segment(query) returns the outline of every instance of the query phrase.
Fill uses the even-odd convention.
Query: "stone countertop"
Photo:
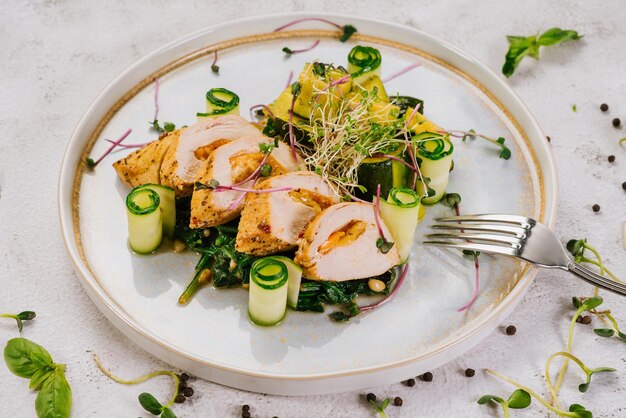
[[[56,193],[60,161],[72,130],[93,98],[122,70],[160,45],[212,24],[248,16],[278,12],[308,10],[329,11],[375,17],[421,29],[454,44],[499,72],[507,46],[505,34],[528,35],[556,26],[575,29],[586,36],[581,41],[543,50],[539,62],[527,58],[508,82],[525,101],[551,140],[559,175],[559,212],[557,230],[561,238],[587,237],[618,275],[626,277],[626,260],[622,226],[626,218],[626,194],[620,185],[626,180],[626,149],[616,142],[626,131],[611,127],[611,118],[620,116],[626,123],[626,8],[619,0],[587,1],[386,1],[365,0],[358,2],[260,0],[252,2],[166,1],[25,1],[3,4],[1,27],[0,125],[6,134],[0,143],[0,310],[13,313],[27,308],[40,313],[36,320],[26,325],[23,336],[42,343],[58,362],[66,363],[74,397],[72,416],[146,417],[135,396],[147,390],[162,398],[169,396],[169,384],[164,377],[135,388],[112,383],[94,367],[89,350],[97,351],[109,367],[125,378],[168,367],[130,342],[101,315],[81,287],[64,248],[57,219]],[[467,354],[435,371],[432,383],[419,382],[412,388],[399,384],[371,389],[380,397],[402,396],[403,407],[388,406],[388,417],[501,417],[501,411],[475,404],[480,395],[490,393],[506,397],[513,387],[483,373],[482,368],[494,368],[545,394],[543,367],[548,356],[564,347],[571,313],[571,296],[589,294],[591,287],[563,273],[542,270],[521,304],[504,324],[516,324],[517,334],[509,337],[500,328]],[[242,403],[251,405],[254,417],[372,417],[375,412],[362,401],[359,393],[293,398],[248,393],[199,380],[192,382],[196,393],[192,401],[174,408],[179,417],[239,417]],[[626,416],[626,346],[620,340],[597,337],[589,326],[577,325],[574,350],[592,366],[614,366],[619,372],[597,377],[587,394],[577,392],[582,373],[572,367],[561,395],[565,404],[582,403],[598,417]],[[0,364],[0,404],[4,416],[33,417],[35,394],[28,391],[27,381],[13,376]],[[605,302],[626,329],[626,300],[604,293]],[[529,409],[511,412],[514,417],[548,416],[535,401]],[[4,319],[0,324],[0,341],[16,336],[14,324]],[[466,378],[462,372],[469,367],[477,370],[475,378]],[[603,101],[611,106],[607,115],[598,110]],[[602,207],[597,215],[590,208],[595,202]],[[609,154],[617,156],[613,164],[606,161]]]

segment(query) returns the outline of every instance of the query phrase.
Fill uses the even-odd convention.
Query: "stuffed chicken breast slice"
[[[395,244],[385,255],[380,251],[376,244],[379,237],[373,205],[362,203],[342,203],[332,206],[322,211],[307,225],[303,238],[300,242],[294,261],[302,267],[304,277],[314,280],[327,281],[344,281],[370,277],[380,275],[400,263],[400,258]],[[391,233],[381,218],[380,223],[385,237],[390,238]]]
[[[272,144],[274,140],[259,133],[260,134],[239,139],[219,147],[211,154],[198,174],[195,181],[207,185],[213,180],[217,181],[219,185],[226,186],[237,184],[239,188],[249,189],[255,185],[253,180],[244,182],[260,165],[265,155],[259,149],[260,144]],[[219,225],[230,221],[238,216],[242,209],[244,201],[241,197],[245,192],[234,190],[226,190],[196,189],[192,194],[190,228],[204,228]],[[300,170],[304,163],[299,156],[293,161],[289,146],[279,141],[278,147],[274,148],[266,163],[271,166],[271,175],[277,175]]]
[[[130,154],[124,158],[113,163],[113,167],[122,181],[131,187],[135,187],[145,184],[161,184],[160,175],[160,170],[167,153],[177,141],[181,131],[176,131],[171,133],[164,135]]]
[[[170,149],[165,156],[161,171],[162,184],[166,185],[176,190],[178,195],[190,195],[193,189],[193,183],[197,174],[210,154],[219,147],[234,140],[248,136],[260,135],[259,129],[242,117],[237,115],[228,115],[207,119],[185,128],[176,142]]]
[[[299,171],[279,175],[266,179],[257,185],[255,189],[269,189],[292,188],[288,191],[264,193],[247,193],[236,238],[236,250],[242,252],[262,256],[295,249],[309,221],[322,210],[334,204],[338,203],[339,199],[336,193],[319,175],[309,171]]]

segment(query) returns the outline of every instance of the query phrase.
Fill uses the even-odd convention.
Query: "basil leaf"
[[[537,41],[535,36],[526,37],[512,36],[506,36],[509,43],[509,48],[505,57],[505,62],[502,69],[503,74],[507,77],[511,76],[523,58],[529,54],[535,58],[538,58],[538,48]]]
[[[531,398],[529,393],[521,389],[516,389],[511,395],[508,400],[508,407],[515,409],[523,409],[528,407],[531,403]]]
[[[576,31],[572,30],[564,30],[557,27],[548,30],[541,35],[538,40],[538,44],[542,46],[549,46],[572,40],[577,40],[582,38]]]
[[[145,410],[155,415],[160,415],[164,410],[164,408],[158,400],[152,395],[145,392],[140,394],[138,398],[141,405]]]
[[[71,389],[65,377],[63,367],[59,367],[45,380],[35,401],[35,407],[38,418],[65,418],[69,417],[72,403],[72,394]]]
[[[22,337],[9,340],[4,350],[4,356],[5,362],[10,371],[17,376],[30,379],[34,375],[36,371],[44,367],[53,365],[52,357],[46,349],[35,343]]]
[[[29,389],[34,390],[39,390],[44,382],[48,377],[54,373],[55,369],[53,368],[45,368],[43,369],[38,369],[33,375],[30,380],[29,385]]]

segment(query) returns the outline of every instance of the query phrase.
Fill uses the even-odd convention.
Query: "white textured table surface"
[[[622,244],[622,224],[626,219],[626,194],[620,186],[626,179],[626,147],[619,148],[616,139],[626,136],[626,131],[611,127],[611,118],[618,116],[626,122],[626,8],[620,0],[604,1],[384,1],[373,0],[357,2],[279,0],[215,2],[205,1],[44,1],[4,2],[0,21],[0,125],[5,133],[0,141],[0,312],[16,312],[29,308],[39,313],[36,320],[26,325],[23,335],[43,344],[58,362],[65,363],[74,395],[73,416],[133,417],[145,416],[135,397],[145,389],[164,399],[170,392],[164,377],[135,388],[112,383],[95,368],[88,350],[95,351],[119,375],[130,376],[167,366],[141,350],[110,325],[83,292],[63,245],[57,219],[56,184],[63,151],[75,124],[99,91],[122,70],[148,52],[173,39],[212,24],[246,16],[295,10],[324,10],[375,17],[415,27],[445,39],[499,71],[507,46],[505,34],[528,35],[555,26],[575,29],[584,34],[584,40],[543,51],[540,63],[529,59],[509,81],[551,137],[559,173],[559,212],[557,230],[562,238],[587,237],[617,274],[626,277],[626,253]],[[512,387],[481,372],[484,367],[494,368],[545,394],[543,369],[547,356],[564,347],[573,295],[590,294],[591,287],[566,275],[543,270],[509,321],[519,329],[514,337],[498,330],[461,358],[434,371],[433,383],[419,382],[412,388],[399,384],[371,389],[379,396],[402,396],[404,406],[387,408],[389,417],[457,417],[500,416],[501,411],[476,404],[476,399],[487,392],[507,397]],[[243,403],[251,404],[254,417],[367,417],[375,415],[356,393],[300,398],[275,397],[244,392],[197,380],[193,400],[175,408],[179,417],[237,417]],[[574,351],[593,365],[614,366],[619,372],[597,377],[587,394],[577,392],[581,372],[571,369],[563,391],[564,404],[582,403],[599,417],[626,417],[626,342],[594,336],[591,326],[577,325]],[[34,417],[34,394],[28,391],[27,382],[10,374],[3,363],[0,367],[0,408],[3,416]],[[626,300],[605,293],[605,302],[626,329]],[[0,344],[16,335],[15,324],[5,319],[0,324]],[[535,401],[530,409],[512,412],[513,416],[532,417],[549,415]],[[462,375],[467,366],[478,370],[472,379]],[[610,115],[597,110],[601,102],[610,104]],[[595,202],[603,208],[597,215],[590,210]],[[613,165],[606,162],[609,153],[618,157]]]

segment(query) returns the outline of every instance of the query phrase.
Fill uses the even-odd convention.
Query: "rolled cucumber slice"
[[[286,312],[288,288],[288,269],[284,263],[271,257],[267,257],[256,260],[252,265],[250,270],[249,293],[249,303],[248,310],[250,318],[255,324],[265,326],[270,326],[278,324],[284,317]]]
[[[380,76],[382,60],[380,52],[376,49],[368,46],[357,45],[348,53],[348,65],[347,69],[353,78],[355,83],[362,84],[375,75]]]
[[[199,122],[207,119],[213,117],[233,114],[240,115],[239,106],[239,96],[230,90],[223,88],[213,88],[206,92],[206,113],[197,113],[197,118]]]
[[[283,256],[272,256],[270,257],[285,264],[287,268],[288,272],[288,281],[287,304],[290,308],[296,309],[298,301],[299,294],[302,275],[302,269],[291,259],[287,257]]]
[[[421,203],[427,205],[431,205],[438,202],[444,196],[448,181],[454,147],[448,136],[436,133],[428,132],[424,132],[415,136],[412,140],[416,148],[416,154],[420,161],[419,166],[424,182],[418,181],[416,186],[419,195],[422,196]],[[428,189],[432,189],[435,193],[428,197]],[[428,188],[424,188],[424,183],[427,183]]]
[[[147,254],[151,253],[157,249],[161,243],[163,234],[162,221],[162,214],[159,209],[160,201],[159,194],[153,190],[140,187],[132,190],[126,198],[126,202],[128,222],[129,244],[132,250],[140,254]]]
[[[159,195],[160,201],[159,207],[162,213],[163,235],[169,239],[173,239],[176,220],[176,214],[175,193],[174,189],[162,185],[150,184],[145,184],[137,188],[138,190],[145,189],[150,189],[154,191]]]
[[[414,235],[418,222],[420,203],[420,198],[416,192],[407,188],[393,188],[389,194],[387,200],[380,200],[380,210],[381,216],[390,230],[399,253],[402,263],[406,262],[409,256],[414,240]]]

